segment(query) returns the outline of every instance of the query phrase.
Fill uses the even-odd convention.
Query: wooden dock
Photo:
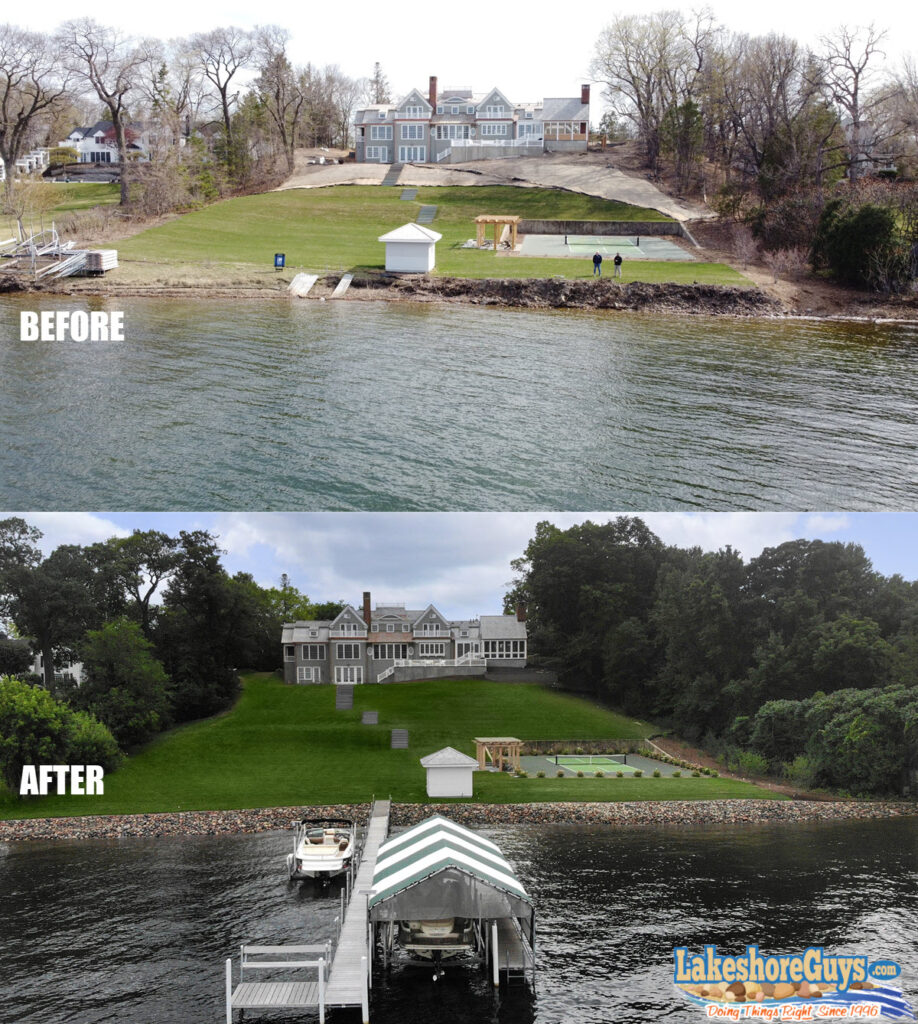
[[[372,949],[368,924],[367,901],[372,882],[378,850],[388,831],[390,800],[373,803],[355,877],[347,879],[349,898],[333,953],[330,945],[242,946],[240,965],[240,984],[232,988],[232,960],[226,960],[226,1023],[233,1024],[234,1010],[281,1008],[318,1010],[320,1024],[324,1024],[326,1007],[360,1007],[364,1024],[369,1021],[369,993],[372,970]],[[265,968],[276,970],[316,970],[316,980],[245,981],[246,971]],[[301,959],[304,954],[312,954],[316,959]],[[292,954],[298,959],[283,959]]]
[[[378,850],[388,832],[390,801],[374,801],[360,862],[334,955],[325,996],[327,1005],[338,1007],[361,1006],[364,1024],[369,1021],[369,990],[371,986],[372,950],[368,925],[367,898],[371,888]]]

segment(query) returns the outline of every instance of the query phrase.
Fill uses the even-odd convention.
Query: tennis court
[[[604,258],[620,253],[623,259],[683,262],[693,261],[695,257],[685,249],[666,237],[579,235],[546,235],[530,234],[521,237],[520,256],[567,257],[588,260],[598,251]]]
[[[656,770],[665,778],[672,777],[677,767],[637,753],[617,754],[603,753],[599,754],[553,754],[525,755],[521,758],[522,766],[531,776],[543,771],[547,777],[556,777],[558,772],[563,772],[566,777],[576,777],[580,771],[587,777],[591,777],[600,770],[606,778],[616,779],[619,770],[625,778],[633,777],[636,771],[641,770],[643,778],[651,778]],[[683,768],[680,774],[686,778],[692,774]]]

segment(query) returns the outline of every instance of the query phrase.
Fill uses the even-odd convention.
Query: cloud
[[[45,557],[58,546],[66,544],[86,545],[105,540],[113,536],[126,536],[130,534],[130,530],[101,515],[87,512],[32,512],[17,514],[42,532],[43,536],[38,545]]]

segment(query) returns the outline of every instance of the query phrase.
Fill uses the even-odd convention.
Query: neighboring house
[[[448,620],[432,604],[422,610],[410,610],[401,605],[370,606],[370,594],[366,592],[361,611],[347,604],[334,621],[300,621],[283,625],[282,636],[285,681],[289,683],[368,683],[457,675],[481,675],[490,668],[527,666],[527,633],[524,613],[520,610],[517,615],[491,615],[472,620]]]
[[[79,153],[79,163],[118,163],[118,153],[114,133],[114,127],[111,121],[102,120],[91,126],[74,128],[65,140],[61,140],[57,145],[74,149]],[[148,159],[148,147],[143,127],[138,124],[131,124],[126,126],[128,152],[137,160],[144,161]]]
[[[38,147],[17,160],[15,166],[16,172],[20,174],[29,174],[36,171],[41,171],[48,166],[50,150],[46,147]],[[0,183],[6,180],[6,169],[4,160],[0,157]]]
[[[545,99],[540,103],[513,103],[497,87],[484,94],[473,94],[471,89],[447,89],[439,94],[436,76],[431,76],[427,97],[415,89],[396,103],[370,105],[357,111],[355,117],[355,152],[357,162],[402,163],[444,163],[561,151],[586,152],[588,142],[590,85],[583,85],[580,98]]]
[[[73,660],[72,653],[65,651],[55,653],[56,666],[54,670],[55,682],[71,681],[78,686],[83,682],[83,663]],[[44,668],[43,655],[39,652],[34,654],[31,672],[35,675],[44,676]]]

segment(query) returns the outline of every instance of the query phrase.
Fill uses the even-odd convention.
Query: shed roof
[[[440,815],[435,815],[383,843],[379,849],[368,905],[374,920],[415,918],[434,919],[451,916],[484,917],[532,917],[532,902],[518,878],[495,844],[476,833]]]
[[[580,98],[573,97],[569,98],[545,98],[543,109],[543,121],[580,121],[589,119],[589,105],[581,102]]]
[[[426,768],[435,767],[478,767],[477,760],[447,745],[447,747],[424,757],[420,759],[421,765]]]
[[[417,223],[411,222],[378,237],[379,242],[411,242],[427,244],[438,241],[442,238],[441,234]]]

